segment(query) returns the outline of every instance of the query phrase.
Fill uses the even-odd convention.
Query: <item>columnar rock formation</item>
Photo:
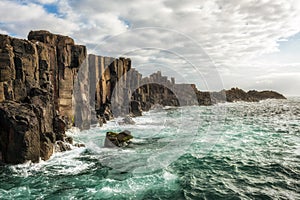
[[[131,59],[122,58],[116,59],[98,56],[98,59],[100,59],[100,66],[95,66],[96,69],[100,67],[101,70],[98,70],[98,73],[96,73],[96,85],[93,83],[91,83],[91,87],[95,85],[96,93],[95,103],[96,102],[95,108],[97,116],[108,119],[112,118],[110,111],[111,110],[110,106],[113,95],[118,96],[116,97],[121,97],[128,94],[128,92],[125,85],[120,86],[121,81],[126,82],[128,81],[127,76],[131,68]],[[117,105],[121,110],[124,109],[122,104],[115,100],[116,107]],[[94,59],[90,55],[89,60],[91,61]],[[90,70],[93,65],[89,62]],[[92,93],[94,96],[94,92],[92,89]],[[118,82],[120,85],[117,86]],[[117,100],[120,98],[115,98]],[[94,79],[89,79],[92,80]]]
[[[73,114],[72,111],[72,101],[73,85],[76,75],[81,64],[86,59],[86,48],[83,46],[75,45],[73,39],[65,36],[57,35],[52,34],[46,31],[31,31],[28,36],[28,40],[17,39],[4,35],[0,35],[0,103],[0,127],[0,157],[4,163],[20,163],[30,160],[34,162],[38,162],[40,157],[46,161],[52,155],[54,142],[63,139],[65,128],[65,121],[71,122]]]
[[[124,104],[121,104],[118,100],[125,95],[128,96],[126,89],[126,85],[121,85],[121,83],[129,82],[135,79],[127,79],[131,66],[131,60],[126,58],[121,58],[117,59],[109,57],[105,57],[93,55],[89,55],[85,68],[86,69],[81,69],[81,72],[78,77],[78,80],[75,86],[76,112],[75,119],[76,125],[83,129],[89,128],[90,124],[99,120],[103,122],[112,119],[113,115],[112,112],[111,103],[112,99],[115,100],[114,104],[123,114],[125,111]],[[86,97],[82,99],[82,95]],[[119,98],[113,98],[113,94],[114,96]]]
[[[179,106],[194,105],[198,105],[197,98],[195,92],[195,85],[191,84],[175,84],[175,78],[172,77],[170,82],[167,76],[162,76],[161,72],[159,71],[152,74],[148,77],[142,78],[140,82],[141,82],[137,89],[133,92],[132,99],[136,101],[140,102],[142,110],[149,110],[153,105],[159,104],[165,106]]]
[[[86,46],[76,45],[70,37],[53,34],[47,31],[31,31],[28,36],[28,40],[17,39],[4,35],[0,35],[0,162],[16,164],[28,161],[37,162],[41,159],[46,160],[51,156],[54,150],[54,144],[60,145],[57,149],[63,150],[68,148],[62,145],[63,140],[73,142],[70,138],[66,139],[65,131],[68,126],[75,125],[82,129],[88,129],[92,123],[103,123],[115,116],[122,116],[126,115],[137,116],[141,115],[142,111],[148,110],[157,104],[165,106],[210,105],[218,102],[249,101],[257,101],[268,98],[285,98],[276,92],[268,91],[261,92],[253,91],[246,92],[236,88],[219,92],[203,92],[198,90],[194,84],[176,84],[174,77],[169,80],[159,72],[153,74],[148,77],[143,78],[141,74],[131,67],[131,60],[127,58],[114,58],[91,55],[87,57]]]

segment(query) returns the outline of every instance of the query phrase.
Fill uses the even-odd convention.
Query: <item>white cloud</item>
[[[52,4],[57,3],[58,0],[38,0],[36,1],[42,4]]]
[[[212,81],[222,82],[218,74],[224,79],[225,87],[233,85],[248,88],[257,86],[255,77],[267,73],[281,70],[285,63],[271,65],[267,64],[272,61],[271,56],[262,63],[255,62],[265,55],[280,52],[278,42],[290,37],[300,31],[300,3],[296,0],[264,0],[260,1],[254,0],[214,0],[210,1],[202,0],[179,1],[169,0],[158,0],[154,1],[142,0],[125,1],[121,0],[112,1],[92,0],[81,1],[77,0],[39,0],[39,4],[32,3],[22,4],[10,1],[1,1],[0,6],[1,20],[0,29],[22,36],[26,35],[30,29],[47,29],[53,32],[67,34],[75,38],[77,42],[87,44],[93,52],[116,56],[128,53],[137,60],[133,60],[136,65],[154,62],[158,62],[162,65],[173,67],[176,72],[188,71],[188,65],[181,64],[182,57],[190,62],[186,63],[196,65],[201,73],[210,74],[210,80],[214,73],[217,78]],[[291,74],[280,79],[267,81],[274,90],[278,86],[276,82],[288,77],[295,85],[299,84],[295,78],[291,78],[292,72],[299,73],[299,68],[285,67]],[[49,4],[56,2],[60,13],[56,15],[47,13],[40,3]],[[160,49],[175,53],[173,54],[165,54],[160,51],[151,51],[155,49]],[[150,51],[142,56],[141,57],[141,49]],[[214,63],[218,68],[207,71]],[[190,80],[197,80],[197,72]],[[156,28],[140,29],[144,27],[154,27]],[[13,13],[12,10],[19,10]]]
[[[49,30],[56,33],[67,34],[71,34],[74,30],[78,29],[77,24],[71,21],[66,19],[60,18],[53,14],[47,13],[44,8],[40,5],[32,3],[24,4],[20,4],[16,2],[10,1],[1,1],[0,4],[1,21],[0,26],[1,29],[5,29],[6,31],[19,37],[26,37],[30,30],[42,29]]]
[[[0,34],[8,35],[9,33],[5,30],[0,29]]]

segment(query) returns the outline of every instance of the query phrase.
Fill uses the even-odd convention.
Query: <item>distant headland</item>
[[[84,144],[74,144],[72,138],[66,136],[65,131],[72,126],[76,126],[82,129],[88,129],[92,123],[102,124],[116,116],[142,116],[142,111],[146,111],[158,104],[164,106],[211,105],[221,102],[231,102],[240,101],[255,102],[269,98],[280,99],[286,99],[283,95],[273,91],[257,91],[253,90],[246,92],[237,88],[215,92],[207,92],[199,91],[194,84],[176,84],[174,78],[169,79],[158,72],[143,78],[141,74],[131,66],[131,60],[127,58],[113,58],[94,55],[87,55],[87,50],[85,46],[75,44],[73,39],[67,36],[58,35],[43,31],[31,31],[28,36],[28,40],[14,38],[7,35],[0,35],[0,163],[18,164],[28,161],[37,162],[41,159],[48,160],[54,151],[64,151],[70,149],[70,145],[80,147]]]

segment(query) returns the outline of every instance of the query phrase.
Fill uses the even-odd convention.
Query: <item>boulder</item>
[[[105,142],[104,146],[107,147],[125,147],[127,146],[132,142],[130,141],[133,137],[130,131],[126,130],[119,133],[111,132],[107,132],[106,135]]]

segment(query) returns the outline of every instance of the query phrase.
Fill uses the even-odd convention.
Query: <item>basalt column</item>
[[[0,132],[0,161],[7,163],[21,163],[28,161],[38,162],[40,158],[47,160],[53,154],[53,146],[56,141],[63,139],[65,129],[63,124],[67,121],[70,123],[73,116],[72,108],[73,84],[80,66],[86,56],[86,48],[83,46],[75,45],[73,39],[66,36],[56,35],[46,31],[31,31],[28,36],[28,40],[13,38],[6,35],[0,35]]]

